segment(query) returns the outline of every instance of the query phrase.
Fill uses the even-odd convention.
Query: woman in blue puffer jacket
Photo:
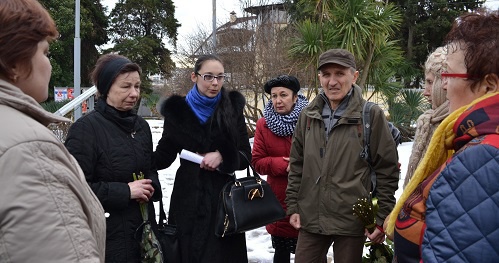
[[[448,51],[447,58],[447,71],[441,73],[449,102],[450,115],[440,124],[432,138],[426,155],[416,170],[414,177],[406,188],[392,214],[387,231],[394,230],[395,256],[399,262],[496,262],[499,255],[499,174],[499,15],[497,11],[489,13],[476,13],[463,15],[456,20],[446,39]]]

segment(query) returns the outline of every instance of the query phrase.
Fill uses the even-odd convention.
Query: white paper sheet
[[[180,154],[180,158],[190,161],[195,163],[200,164],[202,160],[204,157],[196,153],[183,149]]]

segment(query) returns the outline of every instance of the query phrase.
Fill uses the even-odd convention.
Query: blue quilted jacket
[[[424,262],[475,262],[480,263],[499,262],[499,136],[498,132],[499,122],[499,96],[494,96],[496,101],[488,105],[487,113],[471,114],[464,121],[472,119],[477,127],[467,131],[461,136],[471,138],[466,142],[459,142],[466,145],[460,147],[455,145],[456,153],[435,181],[432,187],[427,201],[426,220],[427,226],[422,246],[422,258]],[[486,133],[479,129],[481,123],[489,127]],[[455,137],[459,138],[460,134],[458,132]]]

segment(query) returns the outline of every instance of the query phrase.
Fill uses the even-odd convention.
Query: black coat
[[[248,164],[240,154],[241,150],[251,159],[251,151],[243,111],[245,100],[241,94],[235,91],[227,92],[222,88],[222,97],[214,113],[205,124],[202,125],[182,96],[172,96],[161,105],[161,113],[165,118],[163,135],[157,146],[154,156],[158,169],[163,169],[169,166],[183,149],[199,153],[219,151],[223,158],[223,162],[219,168],[222,172],[200,169],[200,165],[192,162],[181,159],[180,166],[177,171],[170,204],[169,217],[169,223],[177,225],[182,254],[182,261],[191,263],[198,262],[209,262],[218,263],[229,262],[240,263],[247,262],[246,240],[244,234],[221,238],[215,237],[215,218],[220,192],[224,184],[231,179],[229,173],[247,168]]]
[[[130,199],[130,191],[128,183],[133,181],[133,173],[138,174],[142,171],[146,178],[152,179],[155,192],[152,201],[158,201],[161,197],[161,189],[156,170],[151,169],[153,148],[151,131],[147,122],[132,111],[126,112],[121,112],[108,105],[102,99],[97,102],[96,110],[89,113],[76,121],[69,130],[65,145],[71,154],[76,158],[84,173],[87,181],[100,201],[104,209],[109,215],[106,219],[106,262],[132,262],[136,263],[140,261],[140,234],[135,239],[134,234],[143,221],[138,202]],[[149,202],[149,218],[154,218],[154,208],[152,202]]]

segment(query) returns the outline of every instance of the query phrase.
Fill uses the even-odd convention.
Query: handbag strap
[[[248,164],[247,173],[247,177],[251,177],[250,173],[250,169],[251,169],[253,176],[259,179],[261,179],[259,174],[257,173],[255,169],[251,163],[249,159],[243,151],[239,151],[244,158],[246,160]]]
[[[159,210],[160,214],[159,219],[159,223],[157,223],[161,226],[165,224],[166,224],[166,214],[164,210],[163,202],[162,197],[159,202],[160,202],[160,206]]]

